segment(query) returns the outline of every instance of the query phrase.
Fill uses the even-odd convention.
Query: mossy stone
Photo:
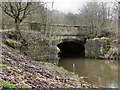
[[[61,51],[60,50],[57,46],[57,53]]]
[[[7,36],[12,39],[12,38],[17,37],[15,30],[11,29],[8,29],[7,32]]]
[[[7,38],[6,43],[7,45],[14,48],[19,47],[22,45],[21,43],[14,40],[8,39]]]
[[[6,30],[11,33],[15,33],[15,30],[11,29]]]

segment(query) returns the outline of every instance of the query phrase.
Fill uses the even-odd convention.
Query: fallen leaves
[[[2,77],[0,74],[0,78],[3,82],[5,81],[9,81],[10,84],[6,84],[9,86],[7,87],[12,87],[12,84],[19,89],[19,87],[22,88],[82,88],[85,87],[81,85],[81,81],[77,79],[78,77],[73,74],[70,73],[62,68],[57,67],[59,66],[52,65],[48,63],[35,61],[28,57],[21,54],[18,54],[16,50],[12,48],[6,49],[6,47],[5,46],[1,46],[3,47],[2,58],[2,64],[3,72]],[[87,83],[88,87],[92,87],[92,86],[88,84]]]

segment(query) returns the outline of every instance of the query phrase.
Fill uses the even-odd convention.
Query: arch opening
[[[85,53],[84,42],[82,41],[65,41],[61,43],[56,46],[60,49],[60,52],[58,54],[59,57],[85,57]]]

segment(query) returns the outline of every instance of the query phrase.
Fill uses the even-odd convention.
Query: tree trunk
[[[21,33],[19,27],[21,22],[19,21],[21,20],[15,19],[15,26],[16,38],[17,41],[21,39]]]

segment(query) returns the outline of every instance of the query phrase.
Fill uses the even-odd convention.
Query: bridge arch
[[[57,44],[57,46],[60,50],[60,52],[58,54],[59,57],[85,57],[85,49],[84,45],[86,41],[85,40],[83,41],[84,40],[72,39],[63,39],[63,41]]]

